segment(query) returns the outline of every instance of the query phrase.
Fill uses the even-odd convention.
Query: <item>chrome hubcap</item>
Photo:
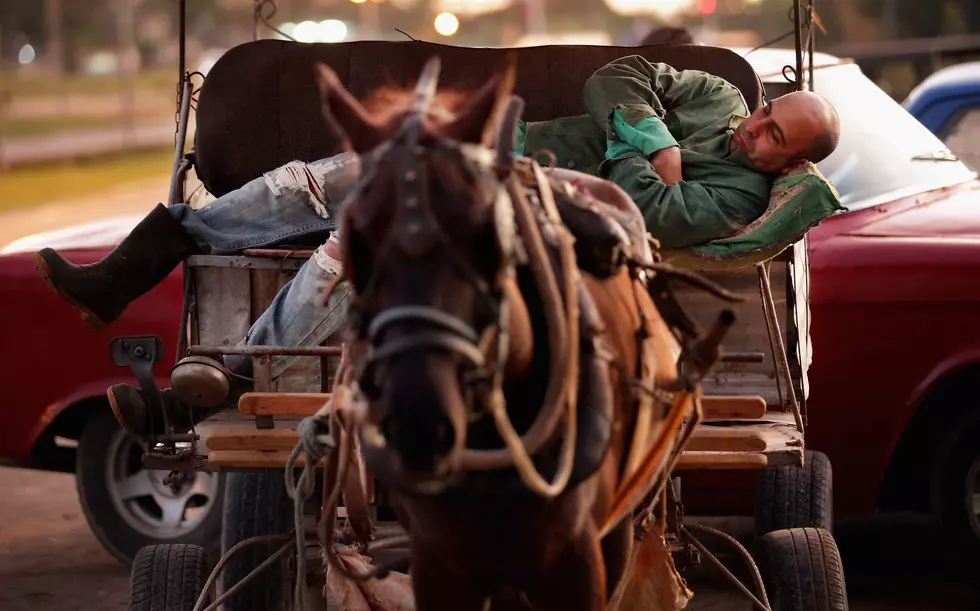
[[[179,538],[194,530],[206,517],[212,509],[218,493],[219,479],[216,474],[192,472],[174,489],[162,483],[168,472],[143,468],[141,458],[145,450],[145,443],[121,431],[114,436],[107,450],[106,476],[109,494],[118,512],[129,526],[148,537],[163,539]]]
[[[977,457],[968,472],[965,484],[965,506],[972,530],[975,536],[980,540],[980,457]]]

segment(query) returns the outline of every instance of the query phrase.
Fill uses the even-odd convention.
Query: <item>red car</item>
[[[114,336],[155,334],[165,339],[167,354],[155,370],[159,386],[169,387],[169,368],[173,364],[182,297],[180,268],[159,286],[133,303],[111,328],[96,334],[40,278],[34,267],[33,252],[47,245],[68,253],[74,263],[89,263],[98,260],[138,222],[140,214],[107,219],[23,239],[0,249],[0,313],[7,322],[7,342],[0,358],[0,391],[4,397],[0,435],[0,464],[75,473],[81,504],[92,530],[106,548],[118,558],[128,563],[142,546],[179,539],[212,547],[220,535],[222,484],[220,477],[198,472],[175,493],[161,483],[165,474],[141,468],[142,445],[118,427],[104,394],[109,385],[122,382],[137,383],[128,369],[112,364],[108,344]]]
[[[943,152],[943,144],[849,62],[819,54],[814,88],[833,102],[841,115],[842,137],[839,149],[819,167],[836,184],[849,211],[825,221],[809,233],[813,361],[809,371],[807,446],[828,454],[835,474],[835,508],[837,517],[904,509],[939,514],[965,540],[980,543],[980,407],[972,403],[972,386],[980,381],[980,326],[976,322],[980,301],[980,180],[958,161]],[[108,413],[103,391],[111,384],[131,377],[109,361],[108,342],[112,336],[154,333],[165,339],[170,352],[158,371],[163,386],[172,358],[181,298],[179,272],[137,302],[107,331],[95,334],[37,278],[29,252],[45,246],[77,249],[69,257],[80,262],[94,261],[135,222],[133,217],[95,231],[80,229],[75,234],[36,236],[9,247],[0,258],[0,313],[5,321],[15,321],[9,347],[0,358],[6,410],[0,440],[0,455],[30,468],[76,470],[84,506],[97,534],[117,555],[128,556],[150,537],[187,536],[196,540],[216,534],[220,488],[217,478],[198,475],[177,503],[146,476],[132,454],[119,453],[125,442]],[[749,478],[703,473],[685,477],[685,505],[694,512],[752,513]],[[782,66],[795,63],[791,51],[759,50],[747,56],[766,83],[771,99],[792,89],[782,76]],[[187,507],[177,523],[166,508]],[[140,539],[135,544],[121,543],[127,536]]]

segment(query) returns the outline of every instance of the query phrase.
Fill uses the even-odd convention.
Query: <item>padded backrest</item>
[[[314,75],[314,62],[329,64],[352,93],[361,99],[379,85],[414,85],[426,60],[439,54],[442,65],[440,84],[477,88],[503,66],[505,49],[457,47],[425,42],[360,41],[336,44],[262,40],[242,44],[229,50],[212,67],[200,91],[197,105],[195,142],[197,174],[210,193],[220,196],[263,174],[292,160],[312,161],[333,154],[335,143],[323,121]],[[698,69],[723,77],[740,89],[751,111],[761,103],[761,82],[747,61],[728,49],[694,45],[653,45],[641,47],[613,46],[555,45],[518,48],[516,93],[526,100],[525,120],[543,120],[583,113],[582,89],[591,73],[614,59],[637,53],[652,61],[668,63],[677,69]]]

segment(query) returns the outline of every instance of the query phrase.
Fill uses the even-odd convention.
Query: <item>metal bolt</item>
[[[145,352],[144,348],[141,346],[136,346],[133,351],[133,352],[135,356],[140,358],[144,356]]]

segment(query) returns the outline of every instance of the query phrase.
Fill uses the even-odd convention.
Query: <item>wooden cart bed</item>
[[[736,309],[737,320],[724,347],[735,359],[719,363],[704,384],[704,422],[696,431],[680,461],[677,469],[759,469],[769,465],[802,464],[803,436],[788,408],[786,384],[778,385],[754,270],[729,271],[712,276],[713,280],[750,298]],[[301,357],[281,377],[272,392],[253,392],[242,396],[238,410],[228,409],[199,424],[195,462],[208,469],[282,468],[297,440],[295,429],[300,419],[322,407],[328,399],[329,380],[322,380],[320,358]],[[193,346],[228,346],[238,343],[252,323],[311,254],[310,250],[247,250],[242,256],[194,256],[187,260],[197,299],[190,320]],[[784,343],[797,350],[804,344],[794,326],[783,323],[796,318],[797,292],[793,287],[793,256],[783,256],[771,262],[772,289]],[[707,323],[716,313],[719,304],[697,292],[678,289],[679,299],[694,319]],[[793,389],[795,397],[805,398],[805,369],[798,358],[791,360],[794,372]]]

